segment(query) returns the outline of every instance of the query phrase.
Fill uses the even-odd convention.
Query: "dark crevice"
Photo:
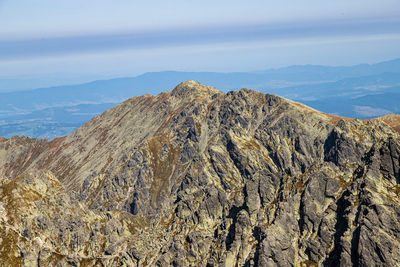
[[[233,221],[229,228],[228,233],[228,234],[225,241],[226,249],[228,251],[229,251],[235,238],[235,226],[237,219],[237,214],[244,208],[242,207],[233,206],[229,211],[228,218],[232,218],[233,220]]]
[[[300,217],[298,221],[299,229],[300,233],[300,237],[303,234],[304,230],[305,221],[304,220],[305,213],[304,210],[304,204],[302,200],[304,195],[305,190],[304,190],[301,197],[299,208],[299,215]],[[300,240],[299,241],[300,243]]]
[[[367,165],[371,165],[373,161],[372,159],[375,153],[375,148],[373,145],[370,150],[366,153],[365,154],[362,158],[362,161]]]
[[[396,166],[397,164],[395,162],[395,155],[396,151],[394,151],[393,146],[395,145],[392,138],[390,138],[389,141],[388,145],[390,153],[391,161],[392,163],[393,173],[395,177],[397,185],[398,184],[400,184],[400,169],[397,169]]]
[[[259,226],[254,227],[254,228],[252,233],[254,237],[257,241],[257,245],[254,257],[254,266],[259,266],[259,264],[258,260],[260,255],[261,249],[261,245],[263,241],[266,237],[266,235]]]
[[[358,267],[359,265],[359,256],[358,251],[360,239],[360,227],[357,227],[354,231],[352,236],[351,245],[351,258],[352,264],[354,267]]]
[[[324,261],[323,266],[339,266],[340,256],[343,250],[341,243],[341,239],[344,234],[349,227],[348,222],[346,218],[347,214],[346,210],[351,204],[347,197],[351,195],[349,191],[345,191],[340,198],[337,203],[338,209],[337,208],[336,219],[334,239],[334,247],[333,251],[329,254],[328,258]]]
[[[360,220],[362,203],[361,202],[357,208],[357,210],[355,218],[355,225],[358,225],[356,229],[353,231],[351,243],[351,257],[352,265],[356,267],[360,266],[359,265],[359,256],[358,251],[360,239],[360,232],[361,228],[358,224]],[[364,212],[368,210],[366,209],[365,209]]]
[[[329,135],[324,144],[324,160],[330,162],[334,162],[336,165],[338,162],[337,147],[336,149],[337,143],[338,135],[336,131],[333,130]]]

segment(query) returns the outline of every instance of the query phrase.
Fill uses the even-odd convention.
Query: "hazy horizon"
[[[162,73],[166,72],[175,73],[213,73],[217,74],[252,73],[265,73],[285,70],[286,68],[301,67],[322,67],[320,68],[331,67],[355,67],[363,65],[371,65],[399,61],[400,58],[394,58],[386,61],[372,62],[373,63],[360,62],[356,64],[342,65],[331,65],[309,64],[298,64],[267,68],[248,71],[249,70],[227,71],[194,71],[188,70],[186,71],[170,69],[155,71],[151,71],[134,74],[130,73],[126,73],[125,75],[120,75],[112,73],[87,73],[81,74],[64,72],[27,75],[22,75],[3,77],[0,74],[0,93],[5,93],[21,91],[26,91],[45,88],[51,88],[61,86],[67,86],[82,85],[88,83],[99,81],[104,81],[116,79],[130,78],[134,78],[153,73]],[[395,68],[394,72],[398,72]],[[279,78],[276,82],[280,82]]]

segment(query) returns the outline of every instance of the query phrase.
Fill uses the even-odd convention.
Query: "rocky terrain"
[[[329,115],[283,98],[246,89],[225,93],[189,80],[177,86],[173,91],[162,93],[157,96],[147,95],[132,98],[96,117],[69,136],[50,141],[18,137],[0,140],[0,266],[373,266],[397,266],[400,259],[400,141],[400,116],[392,115],[377,119],[362,121]]]

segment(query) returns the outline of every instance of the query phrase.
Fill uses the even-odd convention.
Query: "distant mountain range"
[[[301,102],[319,110],[342,116],[366,119],[390,113],[400,113],[400,59],[374,64],[364,64],[352,66],[336,67],[308,65],[296,66],[253,72],[219,73],[213,72],[181,72],[175,71],[153,72],[134,77],[95,81],[77,85],[60,86],[4,93],[0,93],[0,135],[7,137],[14,135],[27,135],[32,137],[51,138],[68,134],[94,116],[131,97],[148,93],[155,95],[166,90],[172,90],[176,84],[186,80],[194,80],[219,88],[224,91],[237,90],[243,88],[250,88],[266,93],[276,94]],[[18,80],[8,80],[9,90],[18,88]],[[7,91],[7,84],[0,81],[0,91]]]

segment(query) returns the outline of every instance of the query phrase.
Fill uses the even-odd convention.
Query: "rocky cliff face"
[[[397,132],[400,118],[395,115],[372,121],[352,120],[329,115],[274,95],[266,95],[247,89],[225,93],[189,80],[179,85],[172,91],[155,96],[147,95],[133,98],[93,119],[71,135],[51,142],[19,137],[0,139],[0,265],[5,266],[301,266],[397,265],[400,258],[400,136]]]

